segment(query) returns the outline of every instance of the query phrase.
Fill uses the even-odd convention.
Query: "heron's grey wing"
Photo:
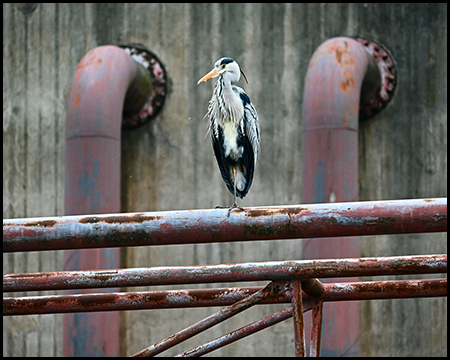
[[[249,140],[253,150],[255,164],[259,153],[260,145],[260,129],[258,117],[256,110],[247,94],[240,88],[236,87],[238,89],[240,97],[243,103],[244,107],[244,121],[242,122],[243,130],[246,136]]]

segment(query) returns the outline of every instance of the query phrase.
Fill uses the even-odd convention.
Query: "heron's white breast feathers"
[[[238,146],[237,142],[238,136],[237,125],[230,121],[223,123],[224,148],[226,158],[228,156],[236,160],[242,157],[243,151],[243,146]]]
[[[236,141],[238,137],[238,132],[246,136],[250,142],[254,155],[255,163],[259,152],[260,136],[259,123],[256,110],[241,87],[231,86],[225,82],[223,78],[219,78],[216,84],[213,95],[210,101],[208,108],[209,128],[213,137],[219,139],[219,127],[223,130],[225,150],[225,156],[232,154],[237,157],[242,155],[243,149],[238,148]],[[245,102],[242,98],[247,99]]]

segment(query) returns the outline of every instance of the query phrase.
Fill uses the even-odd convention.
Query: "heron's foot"
[[[227,218],[228,217],[229,217],[231,212],[233,209],[237,209],[241,211],[245,211],[244,208],[240,207],[236,202],[234,204],[229,207],[225,206],[216,206],[215,208],[229,209],[228,210]]]

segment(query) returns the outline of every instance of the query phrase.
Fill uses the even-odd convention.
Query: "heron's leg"
[[[234,191],[233,196],[234,194],[234,202],[231,206],[228,211],[228,217],[230,216],[230,212],[235,208],[239,209],[242,211],[244,211],[244,209],[237,204],[236,187],[236,175],[237,171],[235,166],[233,166],[233,175]]]
[[[242,211],[244,211],[244,208],[240,207],[237,203],[236,188],[236,171],[237,173],[236,167],[233,166],[233,178],[234,188],[233,190],[234,202],[230,207],[224,206],[215,206],[215,208],[228,208],[228,212],[227,216],[229,217],[232,210],[234,209],[238,209]]]
[[[231,208],[239,207],[237,203],[236,190],[236,177],[237,171],[235,166],[233,166],[233,177],[234,193],[233,191],[234,198],[234,202]]]

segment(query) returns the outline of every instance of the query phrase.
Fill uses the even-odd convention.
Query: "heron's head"
[[[237,82],[240,78],[240,74],[242,73],[246,81],[247,81],[245,74],[242,71],[236,61],[229,57],[225,57],[216,61],[214,69],[200,79],[197,84],[198,84],[212,78],[222,75],[229,77],[230,82]]]

